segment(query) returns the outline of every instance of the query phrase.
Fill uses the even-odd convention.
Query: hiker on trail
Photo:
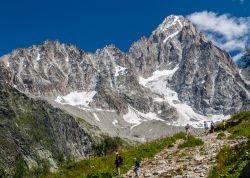
[[[118,176],[122,175],[120,173],[120,168],[123,162],[123,160],[121,156],[120,156],[118,152],[116,152],[115,166],[116,166]]]
[[[190,135],[190,125],[188,123],[185,127],[186,133],[186,137],[189,137]]]
[[[210,130],[212,134],[215,130],[215,125],[213,121],[211,121],[211,127]]]
[[[227,121],[223,120],[223,129],[226,130],[226,122]]]
[[[135,165],[133,170],[135,173],[135,178],[138,177],[139,178],[140,172],[140,162],[135,158],[134,157]]]
[[[208,133],[208,125],[206,121],[204,121],[204,127],[205,131],[204,132],[206,136]]]

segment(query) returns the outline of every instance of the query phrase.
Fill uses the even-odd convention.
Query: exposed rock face
[[[92,124],[96,125],[106,132],[112,133],[117,132],[124,136],[133,136],[140,131],[139,137],[145,137],[145,124],[153,120],[158,122],[158,126],[152,129],[161,137],[161,132],[155,128],[165,123],[178,126],[190,123],[199,127],[203,121],[231,114],[242,109],[249,108],[250,104],[249,84],[241,76],[237,67],[226,52],[215,46],[186,19],[181,16],[168,16],[152,34],[149,38],[143,37],[133,44],[127,53],[122,52],[112,45],[96,51],[94,54],[85,52],[72,45],[68,46],[60,43],[47,41],[42,44],[25,49],[18,49],[1,58],[6,70],[0,72],[2,78],[11,85],[30,96],[37,97],[62,104],[58,106],[65,109],[69,112],[80,117],[88,112],[88,117],[82,117]],[[110,116],[106,113],[112,111],[112,120],[105,119]],[[71,104],[75,108],[66,108]]]
[[[218,114],[220,113],[229,114],[240,110],[249,99],[249,88],[239,75],[239,71],[227,53],[215,46],[205,38],[203,34],[198,31],[191,23],[182,17],[171,16],[164,21],[152,34],[149,39],[143,38],[135,43],[131,48],[129,52],[131,58],[138,70],[144,77],[148,77],[157,69],[161,69],[168,68],[172,69],[178,65],[178,69],[174,74],[172,78],[165,83],[178,94],[179,100],[188,104],[198,113],[203,114]],[[172,39],[171,36],[175,35]]]
[[[17,160],[21,156],[30,168],[37,166],[42,160],[48,160],[52,171],[57,168],[59,163],[63,161],[67,161],[69,159],[80,159],[88,155],[92,152],[92,148],[93,140],[87,131],[85,131],[73,117],[50,105],[45,101],[41,101],[30,98],[7,85],[0,78],[0,163],[0,169],[5,168],[10,170],[6,171],[9,172]]]

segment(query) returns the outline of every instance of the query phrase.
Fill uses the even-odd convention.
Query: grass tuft
[[[226,136],[224,132],[221,132],[217,134],[217,139],[220,139],[221,140],[225,138]]]

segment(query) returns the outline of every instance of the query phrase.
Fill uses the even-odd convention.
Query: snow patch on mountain
[[[98,108],[89,108],[88,106],[86,107],[82,106],[78,106],[79,109],[92,112],[112,112],[113,113],[117,111],[114,110],[106,110]]]
[[[179,24],[182,29],[183,25],[180,19],[180,16],[177,16],[173,15],[168,17],[163,21],[162,25],[161,23],[157,29],[162,32],[165,32],[169,29],[175,26],[176,24],[177,26],[177,22]]]
[[[66,62],[69,62],[69,58],[67,54],[65,61],[66,59]]]
[[[166,81],[171,78],[174,73],[178,70],[178,66],[171,70],[158,71],[155,71],[152,76],[146,79],[141,77],[140,78],[139,83],[144,86],[148,88],[153,92],[163,96],[163,98],[154,98],[154,101],[162,102],[166,102],[168,103],[177,110],[179,120],[171,122],[172,125],[180,126],[184,126],[188,123],[195,127],[203,127],[203,122],[206,121],[210,121],[214,119],[219,120],[227,119],[230,116],[218,115],[213,115],[207,116],[201,115],[195,112],[192,108],[192,107],[186,104],[181,102],[178,97],[178,94],[168,86]]]
[[[168,77],[172,77],[173,75],[178,69],[179,68],[177,64],[177,66],[171,70],[161,70],[163,71],[158,70],[154,71],[152,76],[146,79],[140,76],[139,79],[139,83],[144,86],[146,87],[146,84],[159,78],[164,76]]]
[[[180,16],[176,16],[172,15],[165,19],[161,25],[159,25],[159,27],[152,33],[155,34],[160,33],[164,35],[165,39],[164,37],[163,43],[165,44],[166,43],[168,39],[175,37],[182,29],[186,24],[184,23],[183,25],[181,18],[184,18]]]
[[[112,123],[115,127],[118,123],[118,122],[115,118],[114,122],[113,120]]]
[[[134,127],[139,125],[143,122],[149,121],[152,120],[156,120],[163,121],[163,122],[165,121],[157,117],[158,116],[154,113],[153,112],[143,113],[130,106],[128,108],[128,113],[124,115],[123,114],[123,119],[127,122],[133,125],[131,128],[131,129],[134,128]]]
[[[80,92],[74,91],[64,96],[59,96],[54,100],[57,102],[64,105],[69,104],[67,105],[76,106],[80,105],[83,106],[88,107],[89,103],[93,101],[93,98],[97,92],[96,91],[92,91],[86,92],[84,91]]]
[[[99,122],[100,122],[100,120],[96,113],[93,113],[94,118]]]
[[[40,61],[40,53],[38,52],[36,59],[36,61]]]
[[[169,38],[172,38],[177,35],[180,31],[178,31],[168,36],[163,40],[164,44],[166,43]]]
[[[123,114],[123,119],[127,122],[133,124],[139,125],[143,120],[136,112],[135,110],[130,107],[128,107],[128,113],[124,115]]]
[[[123,67],[117,65],[115,68],[115,77],[117,77],[117,76],[126,74],[127,68]]]

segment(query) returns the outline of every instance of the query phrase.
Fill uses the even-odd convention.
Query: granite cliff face
[[[249,84],[241,76],[237,67],[226,52],[214,45],[186,19],[181,16],[168,16],[148,38],[143,37],[134,43],[126,54],[112,45],[99,49],[94,53],[84,52],[75,46],[62,44],[56,41],[46,41],[40,45],[35,45],[25,49],[17,49],[0,59],[5,70],[1,70],[1,77],[10,85],[31,97],[43,99],[75,116],[82,118],[91,124],[99,127],[101,131],[131,139],[140,138],[154,138],[171,133],[178,130],[178,126],[182,126],[189,122],[196,127],[201,126],[204,120],[221,119],[237,111],[250,108]]]
[[[220,114],[222,113],[226,115],[237,111],[244,107],[245,103],[249,100],[249,88],[239,75],[239,71],[237,67],[233,62],[228,54],[214,45],[188,21],[182,17],[171,16],[164,21],[152,34],[149,39],[143,38],[135,43],[131,48],[129,52],[131,57],[139,71],[144,78],[150,77],[156,69],[160,70],[169,69],[175,69],[171,79],[167,78],[165,83],[168,87],[176,92],[180,101],[189,105],[198,113],[203,115],[210,114]]]

